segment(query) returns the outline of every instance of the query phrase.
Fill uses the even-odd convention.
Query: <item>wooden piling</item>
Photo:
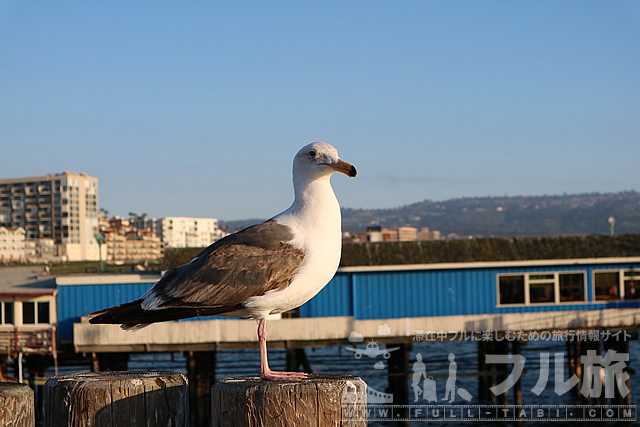
[[[508,364],[498,364],[497,369],[496,378],[495,383],[500,384],[507,380],[510,371]],[[494,348],[497,355],[505,355],[505,356],[509,354],[509,342],[506,338],[501,340],[494,343]],[[507,388],[503,393],[495,397],[499,405],[508,405],[508,399],[509,389]]]
[[[310,364],[305,352],[304,348],[290,346],[289,343],[285,342],[286,362],[286,367],[287,371],[296,371],[300,368],[302,368],[303,372],[312,373],[313,371]]]
[[[185,354],[187,361],[187,372],[189,384],[189,393],[190,419],[191,425],[198,426],[210,425],[210,421],[211,409],[210,405],[211,399],[210,392],[211,388],[215,381],[216,351],[190,351]]]
[[[117,371],[127,371],[128,367],[129,353],[115,352],[110,353],[92,353],[92,372]]]
[[[603,387],[599,396],[592,398],[591,403],[598,405],[603,405],[605,401],[605,395],[604,390],[605,380],[603,377],[602,381],[603,381],[602,385]],[[596,341],[590,340],[589,350],[595,350],[597,355],[602,355],[603,351],[600,340]],[[596,370],[593,374],[596,375],[598,374]]]
[[[486,363],[487,345],[486,341],[478,341],[477,366],[478,364],[478,398],[479,402],[486,402],[488,398],[487,372]]]
[[[603,342],[605,348],[607,352],[613,350],[620,354],[629,354],[629,342],[626,337],[630,337],[626,330],[621,330],[617,335],[613,336],[613,335]],[[610,404],[619,405],[631,405],[632,403],[630,381],[630,377],[627,377],[624,383],[629,391],[630,392],[623,397],[620,388],[622,379],[618,378],[608,378],[614,381],[613,386],[612,384],[614,394],[610,401]],[[630,369],[629,365],[630,361],[625,362],[626,366],[622,371],[629,374]]]
[[[409,356],[412,345],[411,343],[399,343],[397,344],[387,344],[387,348],[392,347],[398,347],[398,349],[389,353],[388,366],[388,387],[385,392],[393,395],[394,405],[408,405],[409,397],[409,374],[410,369]],[[396,412],[400,418],[408,418],[409,414],[408,408],[397,408]]]
[[[576,351],[574,343],[572,340],[566,339],[567,359],[567,378],[571,378],[576,372],[576,364],[575,351]],[[576,391],[574,386],[571,391],[576,396]]]
[[[496,395],[492,392],[489,391],[491,388],[496,386],[497,366],[493,363],[488,365],[488,369],[485,368],[488,375],[486,385],[488,387],[487,392],[487,400],[489,404],[494,405],[496,404]],[[487,341],[485,349],[486,354],[496,354],[497,348],[496,341]]]
[[[4,382],[0,382],[0,425],[4,426],[21,427],[35,427],[34,393],[33,391],[27,384]]]
[[[265,381],[257,377],[239,377],[220,380],[211,388],[212,426],[295,426],[299,425],[312,426],[367,426],[366,407],[367,385],[361,378],[353,376],[310,374],[307,379],[293,382],[283,381]]]
[[[517,380],[514,385],[514,405],[523,405],[522,398],[522,375]],[[512,343],[512,349],[511,351],[513,356],[521,356],[521,345],[520,341],[516,339]]]
[[[568,366],[568,378],[576,377],[578,381],[575,386],[571,388],[570,392],[577,398],[581,400],[585,397],[580,393],[582,385],[582,376],[581,347],[577,337],[570,337],[566,339]]]
[[[182,374],[174,372],[104,372],[66,375],[53,377],[45,384],[46,426],[73,426],[84,427],[125,425],[130,426],[189,426],[188,388],[186,378]]]
[[[624,397],[621,396],[621,400],[624,404],[628,405],[632,405],[631,391],[630,374],[626,379],[625,383],[626,387],[629,391],[627,395]],[[624,354],[629,355],[629,342],[625,337],[619,344],[619,348],[618,352]],[[623,371],[630,373],[631,369],[627,363],[627,368]],[[619,393],[619,389],[620,388],[616,387],[617,392]],[[627,333],[624,330],[623,333]]]

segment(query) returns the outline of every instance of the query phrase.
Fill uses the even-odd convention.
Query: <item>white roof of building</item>
[[[54,295],[56,292],[56,287],[55,278],[46,273],[43,266],[17,266],[13,267],[6,267],[0,268],[0,296],[16,296],[23,295],[27,296],[46,295]]]

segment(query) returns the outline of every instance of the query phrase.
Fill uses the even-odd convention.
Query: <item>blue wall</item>
[[[640,307],[640,301],[593,303],[593,271],[600,270],[640,269],[640,263],[622,263],[618,264],[547,265],[543,266],[474,268],[364,272],[339,272],[329,284],[318,295],[300,308],[301,317],[352,316],[356,319],[371,319],[508,313],[525,312],[591,310],[597,309],[626,307]],[[584,272],[587,289],[587,302],[574,304],[539,304],[523,306],[498,306],[497,287],[497,275],[511,273],[562,272],[566,271]]]
[[[81,317],[103,309],[112,307],[139,299],[146,291],[154,285],[155,281],[140,283],[110,284],[64,285],[58,285],[58,332],[60,340],[73,340],[73,324],[80,322]],[[229,318],[218,316],[209,316],[183,320],[203,320],[215,318]]]
[[[60,340],[71,340],[73,337],[73,323],[80,323],[80,317],[102,309],[107,308],[138,299],[143,294],[155,283],[151,282],[149,283],[110,284],[68,285],[58,286],[58,331]]]
[[[339,272],[321,292],[300,308],[300,317],[352,316],[356,319],[371,319],[508,313],[525,312],[588,310],[625,307],[640,307],[640,301],[628,301],[608,303],[550,304],[497,306],[497,275],[512,273],[559,272],[567,271],[586,272],[587,301],[593,301],[593,271],[600,270],[640,269],[640,263],[558,265],[515,267],[497,267],[367,272]],[[61,340],[72,340],[73,323],[79,322],[81,316],[137,299],[152,286],[154,282],[142,283],[87,285],[68,285],[58,286],[58,306],[59,336]]]

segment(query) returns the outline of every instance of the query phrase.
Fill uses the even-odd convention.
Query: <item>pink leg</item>
[[[258,335],[261,360],[260,377],[265,380],[279,380],[298,381],[306,378],[307,374],[302,372],[291,372],[273,371],[268,367],[267,352],[267,347],[266,340],[267,336],[266,327],[266,319],[260,319],[258,327]]]

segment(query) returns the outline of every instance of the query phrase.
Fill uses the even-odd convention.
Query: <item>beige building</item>
[[[14,373],[18,382],[22,380],[23,371],[22,366],[23,356],[40,355],[47,355],[53,357],[55,368],[57,373],[56,332],[58,326],[57,313],[57,290],[55,281],[42,266],[16,266],[0,269],[0,327],[0,357],[14,359],[17,365]],[[0,371],[0,378],[4,373]]]
[[[417,228],[413,227],[403,226],[405,227],[398,227],[397,229],[398,237],[398,241],[416,241],[417,239],[417,235],[418,231]]]
[[[9,227],[21,227],[26,231],[26,240],[39,239],[53,239],[55,246],[55,256],[67,261],[90,260],[99,260],[99,251],[96,237],[98,230],[98,179],[85,174],[66,171],[59,174],[51,174],[39,177],[0,180],[0,226]]]
[[[56,251],[56,246],[54,240],[51,238],[42,238],[38,239],[30,239],[25,242],[25,254],[28,262],[35,263],[50,261],[55,257]]]
[[[427,227],[424,227],[419,230],[417,228],[408,226],[393,228],[385,228],[378,226],[367,227],[366,237],[366,241],[371,242],[384,242],[407,241],[441,240],[440,231],[436,230],[431,230]]]
[[[21,227],[8,227],[0,226],[0,264],[17,263],[21,263],[25,262],[25,251],[26,237],[25,239],[26,231]]]
[[[159,237],[149,230],[141,230],[137,229],[129,231],[126,235],[126,251],[129,262],[158,262],[161,260],[163,252],[163,245]]]
[[[169,217],[159,219],[154,219],[136,221],[135,225],[139,228],[143,228],[148,229],[156,233],[161,239],[165,247],[182,248],[186,247],[191,248],[201,248],[206,247],[228,234],[219,228],[217,218]]]
[[[129,220],[118,217],[107,219],[101,216],[101,233],[104,235],[107,254],[105,260],[111,262],[117,262],[137,263],[148,262],[160,262],[163,251],[163,246],[159,237],[152,230],[134,228]]]
[[[439,240],[441,239],[441,235],[440,231],[436,230],[431,230],[427,227],[423,227],[422,229],[417,232],[417,240],[420,241],[424,241]]]

